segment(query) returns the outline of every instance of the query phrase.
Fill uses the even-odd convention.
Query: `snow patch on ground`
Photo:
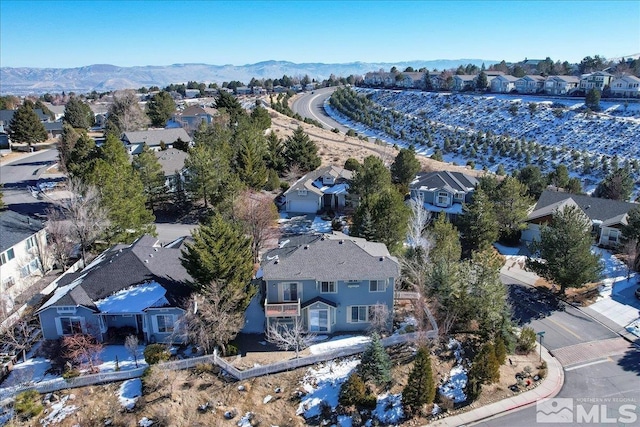
[[[463,364],[463,351],[460,342],[452,338],[451,337],[448,346],[449,349],[453,350],[457,363],[451,370],[447,379],[439,388],[439,393],[453,400],[454,403],[462,402],[466,400],[466,394],[463,392],[468,380],[467,371]]]
[[[44,418],[40,420],[40,424],[44,427],[51,425],[58,424],[62,421],[68,416],[74,413],[78,408],[74,405],[66,405],[67,401],[74,395],[68,395],[63,397],[60,401],[51,405],[49,414]]]
[[[127,410],[133,410],[138,399],[142,394],[142,382],[140,378],[137,378],[125,381],[120,385],[118,393],[118,399],[121,406]]]
[[[370,340],[370,338],[366,336],[340,336],[332,338],[328,341],[317,344],[314,344],[309,347],[310,354],[320,354],[330,352],[337,349],[354,346],[355,345],[368,343]]]
[[[390,394],[386,393],[377,397],[377,405],[373,412],[373,414],[378,420],[384,424],[391,424],[391,425],[400,423],[404,416],[404,412],[402,406],[402,393],[394,394]]]

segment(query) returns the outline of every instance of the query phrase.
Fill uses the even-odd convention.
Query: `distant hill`
[[[460,65],[473,64],[479,66],[484,63],[488,66],[499,61],[475,59],[409,61],[394,63],[372,63],[358,62],[337,64],[309,63],[298,64],[285,61],[268,61],[240,66],[228,65],[186,64],[176,64],[164,66],[147,66],[121,67],[105,64],[98,64],[75,68],[20,68],[0,67],[0,93],[4,95],[8,94],[21,95],[51,92],[74,91],[78,93],[86,93],[95,90],[100,92],[121,89],[147,87],[155,85],[161,87],[174,83],[184,83],[194,81],[220,84],[225,81],[237,80],[247,84],[254,77],[258,79],[280,78],[284,75],[292,77],[302,77],[306,75],[313,79],[321,80],[329,78],[332,73],[338,77],[346,77],[350,75],[363,75],[369,71],[388,70],[395,65],[400,71],[411,65],[416,70],[423,67],[440,70],[452,68],[456,68]]]

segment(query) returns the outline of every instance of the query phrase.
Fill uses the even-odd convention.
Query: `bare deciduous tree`
[[[640,259],[639,248],[640,246],[636,240],[632,239],[625,242],[622,247],[621,251],[624,257],[625,264],[627,268],[627,279],[631,278],[631,274],[634,269],[640,268],[640,264],[638,260]]]
[[[107,123],[107,129],[115,132],[119,135],[120,133],[139,130],[147,126],[149,119],[139,104],[137,94],[132,90],[123,90],[114,92],[113,101],[109,108],[109,115]]]
[[[103,349],[103,344],[97,341],[96,338],[89,334],[75,334],[64,336],[62,340],[62,345],[64,357],[70,360],[78,366],[87,368],[92,372],[96,370],[96,366],[100,363],[100,355]]]
[[[70,222],[64,218],[60,210],[56,209],[48,209],[46,213],[47,217],[46,229],[48,245],[54,261],[54,265],[56,265],[63,270],[66,270],[74,244],[71,238],[72,234],[72,226]]]
[[[23,314],[14,324],[4,330],[0,338],[0,342],[8,344],[11,349],[11,352],[16,355],[21,354],[23,362],[26,361],[26,351],[30,348],[33,343],[31,335],[33,329],[29,324],[28,318],[30,317],[30,314]]]
[[[296,358],[299,358],[299,352],[303,350],[313,343],[316,337],[315,334],[306,331],[302,322],[299,318],[296,318],[292,325],[273,324],[267,329],[266,340],[274,344],[279,348],[286,351],[291,349],[295,350]]]
[[[369,317],[370,324],[369,329],[373,332],[377,332],[380,336],[384,336],[390,329],[391,312],[386,304],[377,303],[371,307],[370,312],[370,319]]]
[[[407,237],[409,245],[413,248],[420,247],[427,251],[431,246],[431,242],[426,236],[426,228],[431,219],[431,213],[424,208],[424,200],[422,194],[419,194],[416,199],[411,199],[409,204],[411,209],[411,212],[409,218]]]
[[[175,330],[176,335],[186,336],[189,342],[202,346],[206,353],[211,353],[216,346],[221,346],[224,355],[226,351],[226,344],[234,338],[244,325],[244,312],[237,312],[237,307],[244,298],[241,289],[228,286],[224,282],[213,281],[209,287],[205,288],[198,293],[194,293],[189,302],[187,312],[180,320]]]
[[[137,361],[138,355],[139,341],[137,336],[133,335],[128,335],[125,339],[125,347],[130,354],[134,357],[135,365],[136,363],[136,368],[138,368],[138,359]]]
[[[71,197],[58,203],[65,217],[69,221],[71,236],[80,244],[82,255],[83,263],[86,264],[86,250],[102,233],[109,226],[108,214],[107,210],[103,206],[100,194],[98,190],[95,186],[87,185],[78,179],[69,179],[68,188]]]
[[[252,247],[253,263],[259,262],[259,253],[269,240],[276,242],[280,234],[277,225],[278,214],[277,209],[271,198],[266,195],[249,190],[243,192],[237,200],[235,204],[234,214],[239,219],[243,226],[245,233],[252,237]]]

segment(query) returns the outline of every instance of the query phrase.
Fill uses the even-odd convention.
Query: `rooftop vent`
[[[156,248],[154,248],[154,251],[157,252],[159,250],[156,246]]]
[[[379,260],[379,261],[383,261],[384,259],[384,257],[380,257]]]
[[[150,261],[147,259],[145,259],[144,262],[147,263]]]
[[[343,244],[344,240],[340,239],[342,240],[339,240],[339,244]]]
[[[274,264],[278,264],[279,262],[277,258],[274,262]]]
[[[306,244],[304,247],[305,250],[309,248],[308,244],[307,246]]]

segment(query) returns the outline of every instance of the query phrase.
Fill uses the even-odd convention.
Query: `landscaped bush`
[[[171,354],[167,351],[165,346],[161,344],[150,344],[145,348],[144,353],[144,357],[146,362],[151,365],[164,361],[168,360]]]
[[[533,329],[528,327],[524,327],[521,332],[517,342],[516,351],[527,354],[534,350],[536,346],[536,334]]]
[[[72,368],[67,370],[62,374],[62,376],[65,380],[68,379],[74,378],[80,376],[80,374],[79,370]]]
[[[37,391],[33,390],[28,390],[17,395],[15,401],[14,405],[14,409],[17,415],[26,420],[38,415],[43,411],[43,407],[40,401],[40,395]]]

